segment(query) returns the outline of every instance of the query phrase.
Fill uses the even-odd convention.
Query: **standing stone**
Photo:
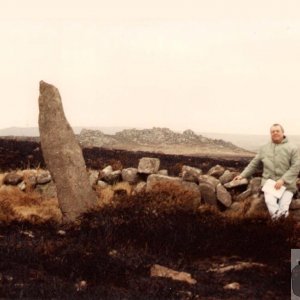
[[[80,146],[76,140],[74,133],[65,116],[59,92],[54,86],[41,81],[40,84],[39,109],[39,125],[41,145],[44,159],[56,185],[59,204],[63,217],[63,222],[71,222],[76,220],[81,214],[94,206],[97,200],[96,195],[93,191],[91,186]]]

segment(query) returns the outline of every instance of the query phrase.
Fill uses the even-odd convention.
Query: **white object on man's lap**
[[[262,188],[262,192],[263,191],[272,195],[279,199],[281,198],[283,194],[286,189],[286,188],[287,187],[283,186],[279,189],[275,189],[275,187],[276,181],[275,181],[271,179],[267,179],[265,183]]]

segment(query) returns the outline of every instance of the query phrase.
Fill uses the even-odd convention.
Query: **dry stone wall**
[[[225,180],[221,181],[221,177],[226,175],[227,179],[235,176],[237,172],[216,165],[203,175],[202,170],[191,166],[184,165],[180,176],[167,176],[167,169],[161,174],[159,168],[159,159],[155,158],[145,157],[140,160],[138,166],[115,171],[110,165],[101,170],[89,170],[90,183],[94,188],[105,189],[120,182],[128,182],[132,187],[132,194],[147,193],[159,193],[177,190],[182,192],[181,195],[188,192],[191,197],[188,206],[199,207],[206,205],[212,206],[225,214],[236,213],[247,216],[267,211],[260,185],[261,181],[261,177],[255,177],[250,180],[244,179],[237,181],[231,181]],[[4,174],[1,185],[13,185],[25,192],[34,190],[40,193],[45,197],[56,197],[55,185],[48,170],[24,170],[11,172]],[[300,197],[292,201],[290,208],[290,215],[300,222]],[[216,172],[216,170],[221,170],[221,167],[225,170],[221,172]],[[298,187],[300,187],[300,180],[298,180]]]

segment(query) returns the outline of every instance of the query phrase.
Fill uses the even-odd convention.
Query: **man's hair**
[[[277,123],[274,123],[270,128],[271,130],[271,128],[276,126],[280,127],[283,133],[284,133],[284,129],[283,126]]]

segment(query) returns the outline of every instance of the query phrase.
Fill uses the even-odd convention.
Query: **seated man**
[[[279,124],[273,124],[270,129],[271,137],[271,141],[267,144],[261,147],[258,153],[240,175],[235,177],[234,180],[238,180],[243,178],[247,178],[254,174],[261,162],[263,165],[262,184],[263,186],[267,179],[272,179],[277,182],[275,184],[275,189],[280,189],[283,185],[287,188],[279,199],[269,193],[265,192],[265,201],[269,212],[272,218],[276,219],[282,216],[288,216],[289,208],[293,195],[297,190],[296,182],[300,169],[300,162],[299,151],[297,147],[289,142],[284,134],[284,128]]]

